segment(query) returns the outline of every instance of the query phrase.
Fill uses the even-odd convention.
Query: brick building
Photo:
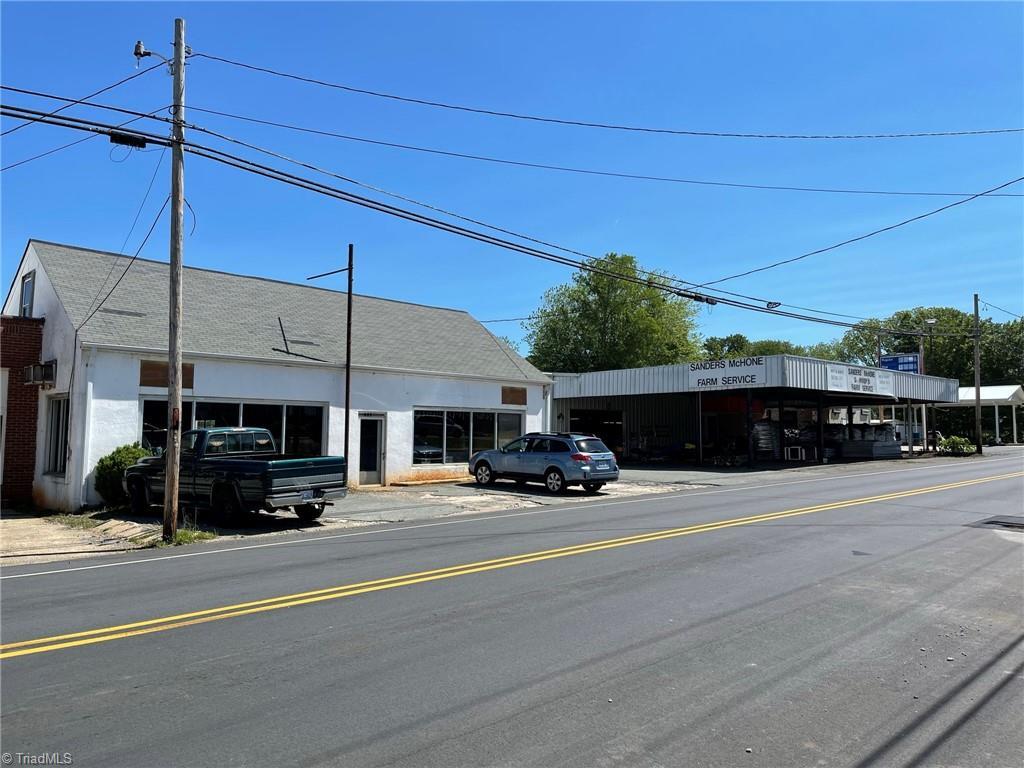
[[[44,322],[42,318],[2,316],[0,320],[0,497],[5,502],[26,502],[31,500],[35,465],[39,387],[22,383],[24,367],[40,363]]]

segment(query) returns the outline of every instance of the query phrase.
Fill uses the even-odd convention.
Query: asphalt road
[[[1024,534],[976,524],[994,515],[1021,515],[1024,501],[1024,452],[982,459],[945,462],[787,482],[784,472],[767,484],[550,507],[236,546],[204,546],[53,565],[3,569],[0,674],[2,751],[8,754],[68,753],[75,766],[766,766],[1019,766],[1024,752]]]

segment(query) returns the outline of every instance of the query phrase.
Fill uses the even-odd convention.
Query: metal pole
[[[696,441],[697,455],[697,463],[699,467],[704,464],[703,448],[703,427],[702,404],[702,394],[699,390],[696,394],[697,439]]]
[[[353,268],[354,246],[351,242],[348,246],[348,261],[347,268],[348,288],[347,307],[346,340],[345,387],[344,441],[343,455],[345,456],[348,471],[352,471],[349,459],[350,415],[351,395],[351,361],[352,327]]]
[[[979,295],[975,292],[974,297],[974,373],[975,395],[975,445],[977,454],[983,454],[981,423],[981,398],[980,341]]]
[[[165,456],[165,484],[163,526],[163,538],[167,543],[174,540],[178,519],[182,392],[181,380],[182,358],[181,326],[182,316],[182,270],[184,175],[183,144],[184,140],[185,46],[185,21],[177,17],[174,24],[174,42],[172,100],[172,115],[173,119],[171,167],[171,205],[169,287],[168,397],[168,426]]]

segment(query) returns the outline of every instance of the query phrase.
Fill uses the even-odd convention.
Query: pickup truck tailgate
[[[276,494],[319,489],[345,487],[347,477],[347,461],[341,457],[314,457],[308,458],[270,460],[267,464],[265,479],[268,493]]]

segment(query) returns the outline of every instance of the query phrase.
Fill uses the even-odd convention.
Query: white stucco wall
[[[75,490],[81,487],[82,456],[74,447],[82,444],[84,421],[82,410],[85,400],[84,388],[78,386],[82,372],[82,360],[75,360],[75,390],[70,407],[69,442],[72,447],[65,475],[44,474],[49,403],[52,398],[67,394],[71,383],[75,330],[44,271],[33,248],[28,246],[3,307],[3,314],[19,315],[22,276],[35,270],[35,281],[32,317],[45,319],[41,349],[41,361],[57,360],[56,381],[52,388],[44,389],[40,388],[36,440],[36,476],[33,486],[33,499],[37,505],[58,510],[67,510],[75,507],[78,494]],[[19,439],[14,435],[8,435],[9,440]],[[20,371],[15,374],[20,381]]]
[[[383,415],[385,422],[385,482],[465,475],[465,465],[412,465],[413,411],[418,408],[439,409],[471,409],[517,412],[524,414],[524,430],[541,430],[544,406],[542,385],[527,386],[527,406],[501,406],[501,386],[516,382],[499,382],[430,375],[357,370],[353,371],[350,434],[350,485],[358,486],[359,414]],[[325,451],[331,455],[346,455],[343,445],[344,403],[344,369],[309,365],[288,365],[185,356],[185,361],[194,364],[194,389],[184,391],[185,399],[302,403],[325,406]],[[84,445],[84,480],[78,504],[100,503],[93,487],[93,471],[99,459],[118,446],[141,440],[142,399],[167,397],[165,389],[138,386],[140,361],[160,359],[161,354],[88,348],[85,353],[88,428]]]

